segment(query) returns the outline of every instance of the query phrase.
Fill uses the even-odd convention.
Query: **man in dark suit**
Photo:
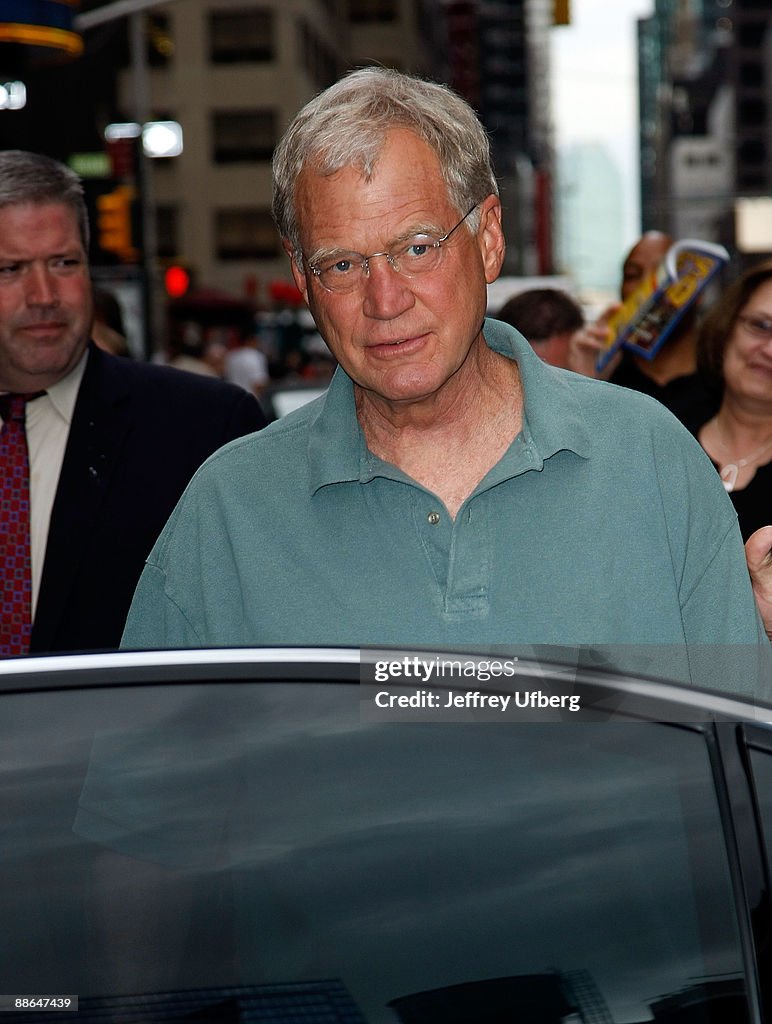
[[[93,313],[92,292],[87,262],[88,224],[80,181],[69,169],[45,156],[17,151],[0,152],[0,398],[10,418],[10,396],[23,396],[21,423],[28,449],[29,483],[28,607],[31,624],[7,619],[0,630],[0,652],[7,654],[117,648],[133,592],[148,552],[193,473],[212,452],[230,440],[260,428],[265,422],[260,406],[246,391],[216,380],[111,356],[89,342]],[[12,605],[10,572],[4,571],[2,613]],[[10,534],[2,517],[8,514],[0,510],[0,533]],[[10,449],[0,437],[0,453]]]

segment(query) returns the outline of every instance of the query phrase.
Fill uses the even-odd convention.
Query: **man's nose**
[[[42,306],[50,306],[58,303],[58,291],[55,278],[47,266],[39,264],[32,264],[27,275],[27,288],[26,297],[29,305]]]
[[[409,280],[395,270],[386,254],[379,254],[369,258],[365,275],[363,309],[364,315],[377,319],[393,319],[413,306],[415,301]]]

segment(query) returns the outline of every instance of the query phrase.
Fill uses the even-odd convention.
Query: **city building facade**
[[[757,202],[759,216],[769,207],[764,201],[772,195],[772,14],[768,0],[656,0],[654,14],[638,22],[642,228],[666,230],[677,237],[695,237],[721,242],[740,254],[772,253],[772,233],[765,244],[748,242],[739,216],[745,202]]]

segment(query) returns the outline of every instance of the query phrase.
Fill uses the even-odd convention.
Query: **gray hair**
[[[0,151],[0,208],[18,204],[32,204],[59,203],[69,206],[75,214],[81,241],[87,253],[89,245],[89,230],[88,215],[81,181],[77,174],[63,164],[45,155],[19,150]]]
[[[321,175],[330,175],[345,167],[358,166],[367,180],[371,178],[387,132],[395,128],[407,128],[432,148],[438,157],[450,199],[460,216],[491,194],[499,195],[492,167],[488,137],[471,106],[448,87],[385,68],[370,67],[352,72],[307,103],[295,117],[275,151],[273,159],[273,215],[280,235],[289,241],[297,262],[301,259],[299,232],[295,203],[295,187],[302,169],[309,165]],[[479,214],[476,210],[466,223],[473,233],[479,227]]]

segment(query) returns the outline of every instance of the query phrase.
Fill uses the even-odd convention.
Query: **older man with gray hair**
[[[505,248],[499,199],[485,131],[470,107],[448,88],[392,71],[371,68],[354,72],[306,104],[291,124],[274,156],[274,213],[294,278],[340,367],[326,395],[255,436],[227,445],[198,472],[148,560],[124,634],[124,645],[330,644],[451,647],[532,644],[757,644],[764,636],[755,608],[734,513],[701,449],[662,407],[647,398],[545,365],[513,327],[485,319],[487,286],[501,271]]]

